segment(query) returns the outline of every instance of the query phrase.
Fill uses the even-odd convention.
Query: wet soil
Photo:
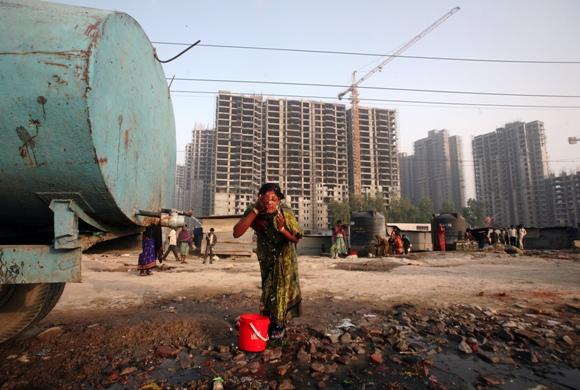
[[[580,267],[575,253],[537,253],[532,257],[480,252],[457,254],[414,254],[404,258],[383,258],[334,261],[316,257],[300,259],[304,315],[291,321],[286,339],[268,343],[265,352],[251,353],[238,350],[237,315],[257,311],[259,299],[259,267],[254,259],[221,260],[210,266],[194,258],[186,265],[168,261],[150,277],[138,277],[134,266],[138,252],[111,254],[91,254],[84,258],[83,283],[67,285],[63,297],[52,314],[17,338],[0,346],[0,390],[11,389],[220,389],[442,389],[576,389],[580,380],[580,292],[578,282]]]
[[[190,388],[211,390],[217,377],[225,388],[256,389],[297,388],[362,389],[487,388],[496,385],[506,389],[531,388],[542,383],[552,389],[573,389],[580,381],[580,352],[576,344],[570,345],[561,340],[565,334],[576,341],[580,328],[580,315],[577,304],[560,302],[540,307],[518,305],[509,309],[497,311],[473,305],[455,305],[436,307],[415,306],[410,304],[384,305],[375,302],[355,301],[344,302],[325,295],[304,302],[305,315],[294,320],[284,341],[268,342],[268,349],[261,353],[245,353],[237,349],[236,315],[253,311],[259,298],[257,294],[223,294],[201,297],[197,291],[174,299],[158,299],[132,310],[77,311],[49,315],[44,321],[13,341],[0,347],[0,389],[95,388],[128,389]],[[479,345],[478,353],[463,353],[458,350],[458,342],[472,336]],[[42,341],[35,335],[47,327],[60,327],[65,333]],[[503,332],[507,320],[528,330],[520,337],[515,330],[506,336]],[[548,340],[540,332],[553,330]]]

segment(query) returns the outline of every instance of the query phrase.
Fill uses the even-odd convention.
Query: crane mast
[[[460,7],[455,7],[448,12],[388,57],[378,65],[356,81],[356,70],[352,75],[352,84],[348,89],[338,94],[338,98],[342,99],[347,93],[351,92],[351,125],[352,151],[353,191],[355,195],[362,193],[361,168],[360,157],[360,137],[359,114],[359,100],[358,86],[377,72],[382,70],[383,67],[445,21],[455,13],[460,10]]]

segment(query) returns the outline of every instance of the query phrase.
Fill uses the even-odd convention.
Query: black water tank
[[[457,241],[463,239],[466,231],[466,223],[464,218],[460,214],[454,213],[447,213],[434,216],[432,224],[432,229],[434,248],[438,248],[438,239],[437,234],[439,225],[443,225],[445,228],[445,238],[446,250],[455,250]]]
[[[369,252],[372,248],[375,240],[375,235],[386,236],[385,218],[382,214],[375,211],[366,211],[362,212],[355,212],[351,213],[350,222],[350,247],[357,252],[358,256],[367,256]]]

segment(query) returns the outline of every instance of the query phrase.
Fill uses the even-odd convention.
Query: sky
[[[467,196],[474,197],[471,137],[493,131],[508,122],[541,120],[545,123],[550,169],[555,173],[580,169],[580,144],[569,145],[566,138],[580,134],[580,0],[417,0],[395,1],[300,0],[286,1],[262,0],[191,1],[125,0],[60,0],[56,2],[125,12],[137,20],[156,48],[160,59],[168,59],[186,47],[158,42],[191,43],[201,39],[201,44],[270,47],[367,53],[393,53],[454,7],[462,7],[459,11],[404,52],[408,56],[575,62],[576,64],[499,63],[396,58],[360,86],[523,94],[566,95],[574,97],[550,97],[500,96],[360,89],[361,105],[397,109],[401,152],[413,153],[413,142],[426,136],[430,129],[445,129],[463,139]],[[218,48],[197,46],[163,67],[167,77],[336,84],[349,84],[353,70],[362,75],[380,63],[381,57]],[[189,142],[194,124],[213,126],[215,119],[215,92],[219,90],[242,93],[335,97],[341,88],[210,82],[173,81],[171,89],[177,91],[203,91],[208,93],[172,92],[176,126],[178,163],[183,161],[185,144]],[[461,106],[392,102],[366,102],[364,99],[379,99],[469,103],[475,106]],[[552,106],[570,106],[579,108],[485,107],[480,104]]]

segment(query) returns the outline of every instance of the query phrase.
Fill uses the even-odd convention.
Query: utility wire
[[[408,103],[455,106],[486,107],[500,107],[523,108],[538,108],[561,109],[580,109],[580,106],[545,105],[504,104],[482,103],[447,102],[441,101],[407,100],[395,99],[365,98],[360,98],[361,101],[400,103]],[[338,97],[328,96],[302,95],[298,95],[255,93],[238,93],[244,95],[279,97],[293,98],[314,99],[323,99],[338,100]],[[208,91],[182,90],[172,90],[169,92],[176,93],[201,94],[209,94],[216,95],[220,92]]]
[[[402,88],[394,87],[366,86],[358,86],[357,89],[386,90],[412,92],[442,93],[449,94],[483,95],[492,96],[504,96],[527,97],[556,98],[580,98],[580,95],[565,95],[543,94],[532,94],[516,93],[498,92],[476,91],[443,90],[429,89]],[[349,88],[351,85],[340,84],[318,83],[291,82],[281,81],[240,80],[230,79],[218,79],[196,78],[173,77],[171,80],[181,81],[204,82],[218,82],[231,83],[254,84],[279,85],[298,86],[324,87],[341,88]]]
[[[300,53],[319,54],[345,55],[358,56],[389,57],[411,59],[447,61],[476,62],[501,63],[545,64],[580,64],[580,61],[566,61],[544,60],[521,60],[499,59],[473,58],[449,57],[423,56],[399,55],[394,55],[383,53],[371,53],[343,51],[320,50],[289,48],[234,45],[208,44],[199,44],[200,47],[231,49],[258,50],[267,51],[292,52]],[[151,43],[162,45],[174,45],[187,46],[191,45],[190,43],[170,42],[165,42],[157,41]]]
[[[192,48],[197,45],[202,41],[199,40],[192,44],[191,44],[185,49],[173,57],[167,60],[160,60],[157,55],[156,51],[154,49],[154,58],[161,63],[168,63],[176,59]]]

